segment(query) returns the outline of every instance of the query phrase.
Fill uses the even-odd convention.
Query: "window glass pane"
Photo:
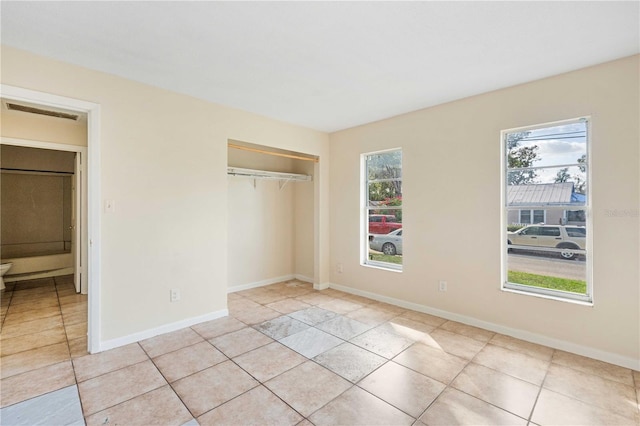
[[[402,264],[402,151],[394,151],[365,155],[366,173],[366,204],[365,208],[367,225],[366,242],[367,246],[365,263],[399,269]]]
[[[543,210],[534,210],[533,215],[533,223],[544,223],[545,219],[545,211]]]
[[[546,128],[508,133],[504,141],[506,150],[506,224],[507,231],[505,288],[589,301],[590,290],[587,281],[586,212],[587,200],[587,121],[581,121]]]
[[[587,122],[575,122],[573,123],[540,129],[511,133],[507,135],[507,148],[509,156],[508,168],[540,167],[581,163],[586,161]]]
[[[511,171],[507,173],[508,183],[506,197],[507,207],[524,206],[544,206],[548,205],[567,206],[584,206],[587,200],[586,192],[587,188],[586,179],[586,172],[579,166],[570,167],[552,168]]]

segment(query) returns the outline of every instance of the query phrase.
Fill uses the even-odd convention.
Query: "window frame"
[[[591,150],[592,136],[592,123],[590,115],[575,118],[502,130],[500,134],[500,143],[501,163],[500,167],[501,179],[501,215],[500,220],[501,230],[501,276],[500,287],[502,291],[525,295],[590,306],[594,306],[593,263],[593,239],[592,198],[591,194],[592,182]],[[585,273],[586,287],[586,294],[581,294],[530,286],[508,282],[508,242],[507,231],[509,206],[507,205],[508,175],[508,152],[506,141],[507,135],[511,133],[539,130],[546,128],[572,124],[581,122],[586,122],[586,144],[585,148],[586,158],[584,165],[586,169],[585,177],[586,181],[586,200],[584,206],[580,206],[585,213],[585,229],[587,234],[585,243],[586,263]],[[531,211],[545,208],[545,220],[547,208],[540,206],[532,206]],[[563,209],[551,206],[552,210]],[[534,165],[531,169],[537,169]]]
[[[401,156],[401,174],[399,178],[389,179],[383,179],[378,181],[386,181],[390,180],[403,182],[404,178],[404,162],[403,149],[400,147],[388,149],[363,153],[360,156],[360,175],[361,179],[360,204],[360,262],[361,266],[370,267],[396,272],[402,272],[404,265],[372,260],[369,257],[369,211],[373,208],[369,206],[369,185],[370,181],[368,172],[367,159],[369,156],[395,152],[400,152]],[[383,209],[377,210],[399,210],[403,212],[404,219],[404,199],[401,206],[387,206]],[[402,222],[403,226],[404,229],[404,222]]]

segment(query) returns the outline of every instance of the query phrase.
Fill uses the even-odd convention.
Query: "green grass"
[[[586,294],[586,282],[581,280],[577,280],[548,276],[539,275],[515,271],[508,271],[508,281],[515,284],[519,284],[537,287],[564,291],[582,294]]]
[[[391,263],[398,264],[402,264],[402,256],[395,255],[395,256],[380,254],[374,253],[370,253],[370,259],[375,261]]]

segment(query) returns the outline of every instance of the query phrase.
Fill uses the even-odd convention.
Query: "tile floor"
[[[334,290],[314,291],[309,284],[293,281],[230,294],[228,301],[230,316],[98,354],[86,354],[87,297],[75,294],[70,277],[23,282],[2,292],[1,424],[94,425],[120,424],[231,425],[344,425],[565,424],[639,425],[640,373],[451,321]]]

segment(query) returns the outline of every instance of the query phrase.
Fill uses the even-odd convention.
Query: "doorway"
[[[80,292],[88,295],[88,309],[87,348],[89,353],[101,352],[100,323],[100,305],[99,301],[100,289],[100,200],[100,188],[99,181],[100,163],[99,152],[100,106],[94,103],[2,84],[0,90],[3,99],[34,105],[39,108],[57,108],[85,114],[87,122],[86,138],[87,146],[68,145],[37,140],[3,137],[2,144],[18,146],[76,152],[76,169],[81,173],[76,173],[76,193],[74,209],[77,213],[74,220],[78,224],[75,230],[77,234],[77,255],[80,268],[76,268],[81,275],[77,280]]]

